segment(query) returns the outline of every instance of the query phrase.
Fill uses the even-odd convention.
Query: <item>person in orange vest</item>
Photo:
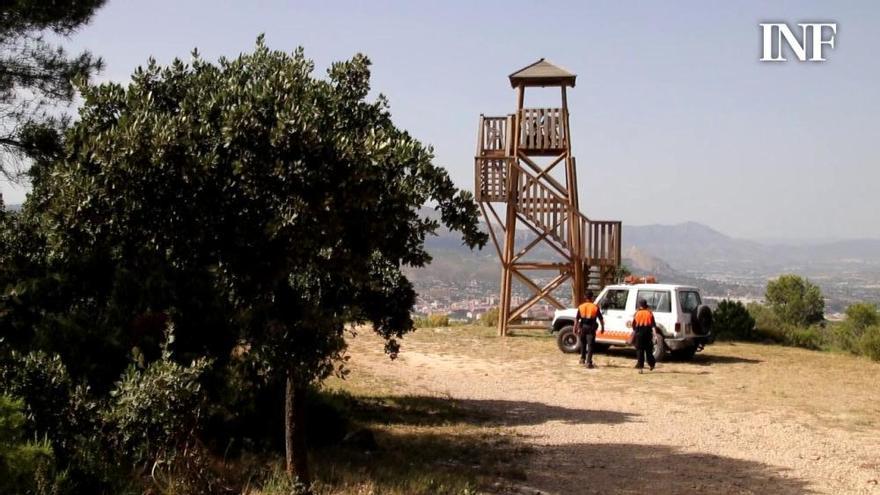
[[[589,290],[585,292],[585,301],[578,306],[575,324],[575,328],[582,341],[580,363],[582,364],[586,363],[587,368],[594,369],[593,358],[593,352],[595,345],[596,331],[601,323],[601,328],[600,332],[604,334],[604,321],[599,307],[593,302],[594,296],[593,291]]]
[[[653,314],[644,298],[638,301],[638,310],[635,314],[632,325],[634,334],[633,342],[637,351],[637,363],[635,367],[639,370],[639,373],[643,373],[644,363],[646,358],[651,371],[655,368],[655,359],[653,353],[653,333],[656,328],[656,323]]]

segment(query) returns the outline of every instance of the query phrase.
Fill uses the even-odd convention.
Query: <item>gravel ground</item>
[[[518,493],[703,493],[880,493],[880,383],[880,366],[858,358],[761,345],[721,344],[711,347],[692,362],[662,362],[654,372],[640,375],[633,369],[634,353],[623,350],[597,356],[598,369],[587,370],[577,364],[577,357],[559,353],[552,338],[539,335],[501,339],[463,329],[421,330],[407,340],[400,358],[392,362],[382,355],[379,340],[365,333],[350,342],[353,373],[393,384],[390,393],[448,397],[489,413],[534,449],[525,461],[526,478]]]

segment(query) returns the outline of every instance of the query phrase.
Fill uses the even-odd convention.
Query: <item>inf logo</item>
[[[786,23],[760,23],[762,34],[763,48],[761,62],[784,62],[788,60],[784,57],[783,40],[788,46],[792,54],[800,61],[821,62],[826,60],[823,55],[823,49],[826,45],[833,50],[835,46],[835,37],[837,33],[837,23],[801,23],[797,24],[802,32],[800,40]]]

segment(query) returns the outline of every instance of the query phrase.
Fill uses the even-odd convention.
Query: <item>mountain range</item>
[[[624,224],[622,238],[622,255],[624,264],[635,274],[656,275],[662,281],[698,285],[710,296],[760,298],[768,280],[784,273],[794,273],[808,277],[819,285],[827,297],[829,309],[838,310],[853,301],[880,300],[880,239],[856,239],[850,240],[765,242],[731,237],[701,223],[685,222],[680,224],[633,226]],[[443,230],[426,240],[426,246],[434,259],[432,265],[407,272],[418,288],[428,288],[439,281],[449,285],[457,281],[496,287],[500,274],[499,260],[491,241],[481,251],[472,251],[463,246],[457,234]],[[556,260],[549,248],[535,249],[532,259]],[[517,231],[517,246],[525,245],[534,236],[529,230]]]

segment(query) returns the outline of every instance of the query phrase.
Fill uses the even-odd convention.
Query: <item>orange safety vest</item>
[[[595,319],[599,312],[599,307],[595,304],[591,302],[583,302],[578,308],[578,313],[581,318],[586,319]]]
[[[649,309],[641,309],[636,312],[633,321],[633,327],[653,327],[655,324],[653,314]]]

